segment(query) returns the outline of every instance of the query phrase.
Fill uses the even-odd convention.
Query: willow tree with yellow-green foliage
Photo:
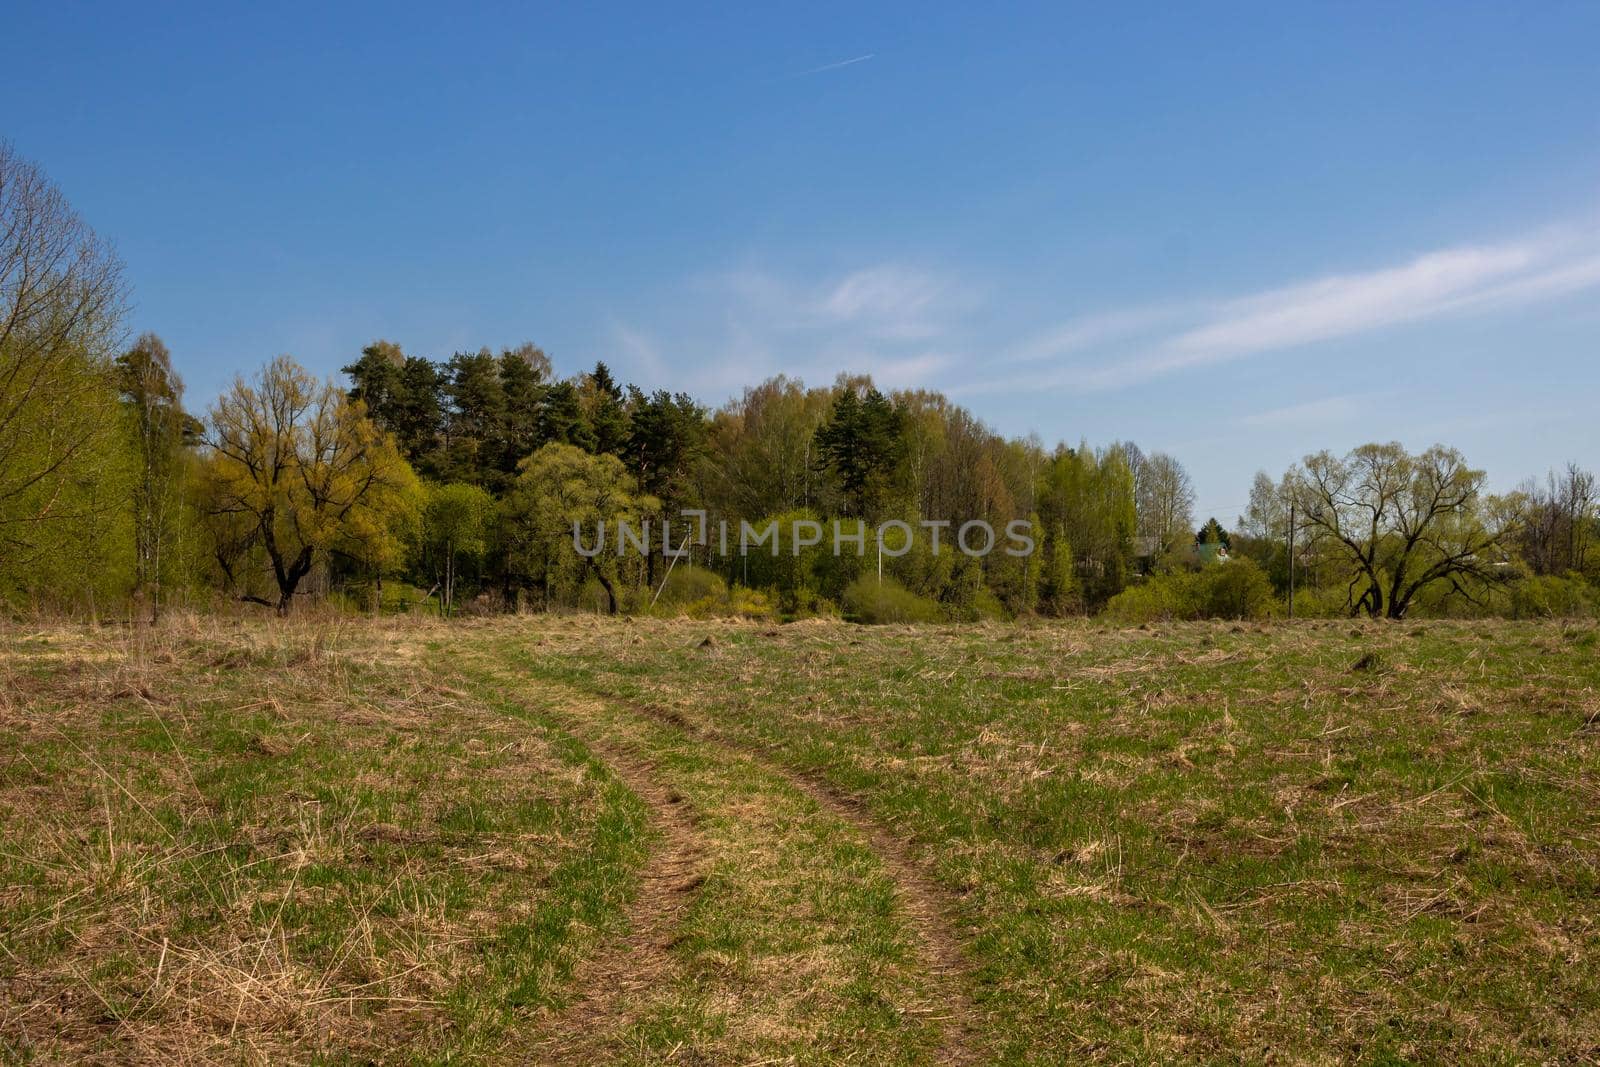
[[[659,500],[638,490],[637,484],[617,456],[592,454],[572,445],[551,443],[524,459],[504,506],[506,540],[512,563],[524,578],[542,585],[547,604],[557,587],[577,588],[587,576],[595,578],[606,594],[608,611],[614,615],[619,609],[618,588],[622,559],[619,523],[627,522],[636,536],[643,531],[645,518],[659,510]],[[575,535],[586,548],[582,554],[574,550]]]
[[[330,384],[320,382],[286,355],[272,362],[251,382],[240,377],[210,408],[201,487],[214,555],[228,589],[242,599],[275,607],[280,615],[287,614],[302,580],[334,552],[373,543],[372,532],[394,530],[407,513],[414,513],[420,492],[414,475],[389,436],[367,419],[363,405]],[[254,553],[263,555],[275,586],[275,602],[252,591]]]

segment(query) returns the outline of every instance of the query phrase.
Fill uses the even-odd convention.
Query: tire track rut
[[[671,979],[675,966],[670,952],[684,911],[691,905],[708,871],[708,855],[697,831],[693,810],[684,798],[661,781],[659,771],[650,760],[622,746],[584,736],[583,745],[606,766],[610,773],[644,803],[661,838],[645,862],[637,894],[627,909],[628,929],[620,938],[603,941],[597,954],[576,966],[572,983],[580,995],[545,1022],[547,1033],[539,1042],[540,1062],[590,1064],[603,1061],[605,1040],[618,1021],[631,1017],[634,1007]],[[581,715],[596,708],[598,702],[577,700],[563,692],[560,704],[563,713]]]
[[[974,973],[950,916],[955,910],[955,898],[934,880],[906,843],[878,822],[859,801],[826,782],[790,770],[755,746],[739,744],[677,712],[599,690],[593,696],[683,732],[703,744],[712,745],[736,758],[750,759],[812,800],[822,810],[855,829],[866,840],[896,887],[897,902],[906,918],[919,963],[932,980],[935,994],[944,1002],[944,1011],[934,1019],[942,1023],[939,1062],[960,1065],[986,1062],[976,1007],[968,991]]]

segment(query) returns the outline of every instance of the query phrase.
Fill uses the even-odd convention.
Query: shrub
[[[972,607],[976,619],[983,620],[1004,620],[1012,616],[1006,605],[998,595],[986,586],[982,586],[976,593]]]
[[[863,575],[846,587],[842,597],[846,618],[853,621],[870,624],[932,622],[941,620],[942,613],[938,604],[913,593],[892,578],[884,577],[881,581],[874,575]]]
[[[1119,623],[1134,624],[1190,618],[1194,617],[1194,592],[1198,576],[1190,574],[1176,574],[1156,577],[1127,588],[1110,599],[1105,610],[1106,617]]]
[[[1295,617],[1303,619],[1319,618],[1323,619],[1348,617],[1350,613],[1347,590],[1343,587],[1315,587],[1304,585],[1295,590]]]
[[[756,619],[772,619],[778,617],[777,604],[770,595],[762,591],[736,586],[731,591],[728,600],[728,613],[733,617]]]
[[[1567,618],[1592,617],[1596,615],[1597,605],[1593,589],[1578,576],[1563,577],[1548,575],[1531,577],[1510,584],[1509,597],[1509,613],[1514,618]]]
[[[680,565],[667,578],[659,598],[651,608],[648,594],[640,606],[656,616],[685,616],[693,618],[739,618],[766,619],[777,618],[778,611],[773,597],[768,593],[739,586],[729,587],[719,575],[700,567]]]
[[[706,600],[727,601],[728,587],[721,577],[709,570],[690,564],[679,563],[665,578],[659,596],[655,598],[656,609],[672,613],[681,606]]]
[[[1203,584],[1198,613],[1201,617],[1238,619],[1263,617],[1271,613],[1275,602],[1272,586],[1267,574],[1257,563],[1247,558],[1237,558],[1220,567],[1212,567],[1202,574]]]
[[[1259,618],[1270,614],[1277,609],[1270,582],[1260,566],[1247,559],[1235,559],[1208,568],[1198,573],[1180,573],[1156,576],[1139,585],[1131,586],[1112,598],[1107,604],[1106,615],[1114,621],[1130,624],[1160,621],[1212,618]]]

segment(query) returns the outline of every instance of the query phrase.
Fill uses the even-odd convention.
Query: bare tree
[[[27,542],[26,528],[52,517],[76,464],[115,424],[105,418],[103,399],[112,395],[108,359],[115,345],[125,299],[120,260],[72,210],[59,190],[37,166],[17,155],[9,144],[0,141],[0,542],[11,552]]]
[[[1179,461],[1168,454],[1158,452],[1143,456],[1136,471],[1136,510],[1140,535],[1154,540],[1160,553],[1168,552],[1191,536],[1194,524],[1192,511],[1195,497],[1190,477]]]
[[[1535,574],[1548,575],[1583,571],[1587,563],[1589,547],[1594,534],[1597,493],[1595,475],[1569,462],[1561,473],[1550,471],[1543,486],[1531,480],[1523,484],[1520,491],[1525,499],[1525,522],[1520,539],[1524,558]]]
[[[1513,511],[1483,497],[1484,472],[1469,468],[1459,452],[1439,445],[1413,457],[1399,443],[1362,445],[1342,458],[1323,452],[1307,457],[1294,479],[1301,522],[1345,558],[1352,571],[1348,597],[1352,613],[1401,619],[1419,592],[1435,582],[1447,582],[1453,591],[1473,599],[1472,583],[1493,579],[1503,558],[1502,546],[1517,527]]]

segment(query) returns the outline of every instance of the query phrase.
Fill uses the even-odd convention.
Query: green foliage
[[[212,405],[200,489],[213,555],[224,575],[225,588],[262,602],[269,602],[256,589],[262,567],[251,553],[264,554],[279,614],[287,613],[302,580],[335,551],[371,539],[374,531],[393,529],[396,513],[411,509],[416,479],[390,437],[366,418],[363,405],[329,385],[322,385],[289,357],[279,357],[248,382],[241,377]]]
[[[1144,582],[1127,588],[1109,601],[1104,612],[1106,618],[1124,624],[1134,624],[1192,618],[1195,611],[1197,576],[1186,573],[1155,576]]]
[[[836,518],[823,523],[822,543],[813,556],[813,579],[820,594],[831,600],[837,600],[847,586],[859,576],[876,569],[877,547],[874,528],[861,519]]]
[[[662,584],[659,597],[655,597],[657,609],[666,609],[663,613],[671,614],[684,605],[705,600],[722,601],[728,597],[728,585],[722,578],[709,570],[690,564],[678,563],[671,571]]]
[[[704,503],[715,512],[735,518],[759,516],[809,506],[830,510],[829,488],[812,461],[813,435],[831,408],[831,394],[825,389],[808,389],[800,382],[780,375],[750,387],[712,416],[705,464]]]
[[[1305,457],[1302,469],[1292,472],[1299,516],[1315,548],[1330,556],[1352,580],[1357,607],[1374,617],[1402,618],[1419,596],[1434,590],[1458,591],[1471,602],[1500,578],[1515,534],[1522,524],[1522,504],[1518,499],[1484,497],[1485,472],[1470,468],[1459,451],[1438,445],[1414,456],[1397,442],[1364,444],[1339,458],[1326,451]]]
[[[571,382],[563,381],[552,385],[545,393],[538,409],[537,437],[541,442],[567,444],[591,451],[595,451],[595,436],[584,417],[577,388]]]
[[[1072,548],[1060,528],[1043,544],[1040,566],[1038,609],[1044,614],[1061,617],[1081,609],[1081,603]]]
[[[421,542],[426,560],[432,564],[435,580],[439,587],[444,614],[450,614],[454,610],[458,595],[457,585],[462,564],[480,564],[489,544],[490,533],[496,517],[496,505],[490,494],[481,487],[464,483],[427,486],[421,525]]]
[[[507,564],[521,580],[542,587],[544,606],[550,606],[560,595],[574,593],[586,579],[593,579],[605,589],[607,610],[614,614],[620,607],[619,589],[624,557],[616,551],[618,523],[625,521],[639,531],[645,516],[658,508],[658,501],[637,492],[636,486],[618,458],[608,455],[594,455],[568,444],[548,444],[522,462],[515,483],[504,504]],[[594,555],[580,555],[573,542],[575,527]],[[604,531],[604,544],[595,544]]]
[[[665,508],[675,510],[687,503],[691,472],[704,446],[705,422],[703,410],[685,393],[671,394],[661,389],[647,396],[635,387],[630,387],[630,427],[623,455],[641,490],[658,499]]]
[[[846,588],[841,600],[847,619],[867,624],[920,623],[942,621],[944,613],[936,602],[915,594],[890,577],[884,577],[881,581],[874,575],[863,575]]]
[[[179,524],[185,517],[182,495],[186,440],[197,437],[204,429],[182,410],[183,384],[172,367],[169,352],[158,336],[147,333],[116,360],[117,383],[124,410],[125,438],[131,464],[130,499],[134,563],[133,593],[142,615],[153,619],[158,612],[163,585],[182,585],[184,577],[183,556],[179,549]]]
[[[124,595],[130,582],[132,473],[126,459],[111,356],[126,306],[119,259],[74,212],[45,174],[0,140],[0,601],[98,608],[108,595]]]
[[[864,396],[848,384],[838,395],[828,419],[814,434],[818,466],[832,473],[842,493],[845,515],[872,518],[878,515],[905,451],[904,420],[901,412],[875,388],[866,389]]]
[[[598,362],[592,372],[584,377],[580,390],[584,418],[592,433],[594,450],[601,453],[620,455],[626,446],[629,426],[629,416],[623,404],[623,392],[604,362]]]
[[[1124,624],[1211,618],[1226,619],[1263,618],[1276,612],[1277,606],[1269,580],[1259,566],[1249,559],[1235,559],[1197,572],[1184,572],[1155,576],[1118,594],[1106,605],[1106,616]]]
[[[989,593],[1012,615],[1029,614],[1037,608],[1039,593],[1040,556],[1036,546],[1035,552],[1025,556],[1012,556],[999,549],[984,561],[984,592]]]
[[[1117,446],[1094,452],[1085,442],[1076,449],[1059,449],[1045,470],[1039,493],[1039,513],[1045,529],[1053,531],[1053,540],[1069,545],[1072,559],[1072,588],[1091,611],[1097,609],[1124,587],[1132,568],[1132,543],[1137,521],[1132,471],[1124,448]],[[1047,583],[1057,611],[1063,611],[1069,595],[1064,568],[1066,554],[1057,549],[1047,568]]]
[[[1589,618],[1600,614],[1600,597],[1594,588],[1579,575],[1571,574],[1565,576],[1537,575],[1509,583],[1507,613],[1513,618]]]
[[[1231,559],[1226,565],[1209,569],[1201,574],[1199,613],[1200,617],[1242,619],[1263,617],[1273,612],[1275,601],[1271,583],[1265,572],[1252,559]]]

